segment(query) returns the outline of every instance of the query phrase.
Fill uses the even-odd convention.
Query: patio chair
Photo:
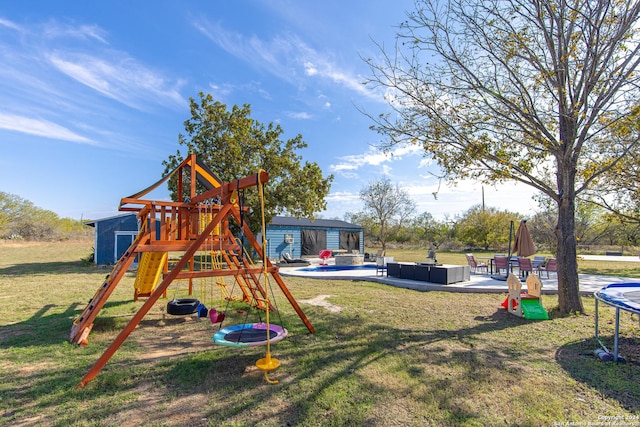
[[[502,270],[506,271],[505,272],[505,277],[509,272],[509,265],[508,258],[505,256],[501,256],[497,255],[495,256],[494,257],[494,263],[496,270],[496,274],[500,275]]]
[[[289,253],[282,253],[282,257],[284,264],[299,264],[310,265],[310,262],[306,260],[298,258],[299,259],[293,259]]]
[[[385,257],[381,256],[380,256],[376,258],[376,277],[379,274],[383,276],[387,270],[387,265]]]
[[[528,277],[529,273],[533,273],[534,269],[533,268],[532,260],[528,258],[524,257],[518,257],[518,264],[521,278],[522,277]]]
[[[486,263],[478,263],[475,259],[474,255],[469,253],[470,254],[466,254],[466,258],[472,272],[477,273],[479,269],[481,272],[484,268],[484,271],[488,273],[488,267]]]
[[[293,259],[289,253],[282,253],[282,259],[287,263],[294,263],[303,262],[303,260],[299,259]]]
[[[533,260],[532,261],[532,266],[534,271],[539,271],[541,266],[543,265],[546,258],[545,256],[534,256]]]
[[[552,258],[548,259],[544,266],[539,267],[539,272],[546,272],[546,277],[549,278],[549,273],[551,272],[555,272],[557,276],[557,261],[555,258]]]
[[[321,259],[320,265],[327,265],[327,259],[331,258],[332,256],[332,251],[327,249],[326,249],[319,251],[319,255],[320,261]]]

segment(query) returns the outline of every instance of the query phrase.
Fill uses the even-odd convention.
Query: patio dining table
[[[489,266],[489,274],[493,274],[494,260],[494,258],[492,257],[476,257],[482,262],[483,262]]]

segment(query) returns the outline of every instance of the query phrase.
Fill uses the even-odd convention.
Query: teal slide
[[[534,320],[547,320],[549,319],[547,311],[544,308],[540,303],[539,300],[530,299],[522,299],[521,302],[521,306],[524,318]]]

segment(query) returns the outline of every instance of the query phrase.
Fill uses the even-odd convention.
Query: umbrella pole
[[[511,248],[513,229],[514,224],[513,219],[510,223],[509,243],[508,245],[507,268],[506,277],[510,276],[509,275],[509,271],[511,270]]]

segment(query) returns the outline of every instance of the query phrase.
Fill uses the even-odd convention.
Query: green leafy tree
[[[452,240],[450,227],[445,222],[441,222],[434,219],[431,213],[427,212],[424,212],[411,220],[411,227],[415,241],[420,241],[426,244],[426,246],[436,245],[441,248],[442,248]]]
[[[377,223],[375,218],[368,215],[363,211],[357,212],[349,212],[345,213],[344,218],[345,221],[362,226],[364,233],[364,238],[365,242],[372,242],[376,241],[379,234],[379,227]]]
[[[618,214],[607,211],[599,215],[597,223],[592,228],[590,235],[591,240],[586,243],[592,242],[600,245],[617,246],[624,248],[624,246],[637,246],[640,241],[640,224],[634,221],[630,221],[626,218]]]
[[[241,107],[234,105],[229,112],[225,104],[213,100],[210,94],[199,93],[199,103],[191,97],[190,102],[191,118],[184,122],[186,134],[179,134],[179,144],[186,147],[187,154],[183,155],[179,150],[164,162],[165,174],[176,168],[188,154],[195,153],[222,180],[228,182],[257,173],[261,168],[269,173],[269,180],[265,187],[265,215],[267,223],[276,215],[285,214],[293,216],[314,218],[314,213],[324,210],[326,206],[325,199],[329,192],[334,175],[324,177],[320,168],[315,162],[302,162],[302,157],[298,152],[307,146],[300,134],[285,141],[281,138],[284,130],[279,126],[272,123],[265,125],[251,118],[251,107],[246,104]],[[260,229],[260,207],[257,190],[245,193],[245,205],[254,208],[248,217],[253,230]],[[169,185],[174,201],[176,197],[177,183],[173,180]]]
[[[92,230],[85,226],[79,221],[66,218],[59,218],[57,214],[52,211],[39,208],[30,201],[9,193],[0,192],[0,238],[32,240],[56,240],[77,237],[85,237],[91,234]]]
[[[612,141],[616,125],[632,115],[639,93],[640,36],[639,32],[640,0],[449,0],[416,0],[414,9],[400,25],[395,52],[390,54],[381,47],[382,59],[368,59],[372,74],[369,83],[383,87],[394,114],[373,115],[374,129],[387,136],[386,146],[405,143],[422,145],[426,155],[435,159],[449,179],[470,178],[487,183],[514,181],[526,184],[543,193],[555,202],[558,214],[555,224],[558,266],[558,308],[561,313],[584,312],[579,290],[576,254],[575,218],[576,198],[614,167],[638,145],[638,133]]]
[[[405,223],[412,215],[415,210],[415,203],[410,197],[406,191],[402,189],[397,185],[394,186],[389,179],[383,179],[372,182],[360,191],[359,195],[364,204],[363,215],[372,220],[378,230],[377,239],[380,243],[383,250],[386,250],[386,245],[389,238],[397,229],[402,227]]]
[[[505,211],[501,211],[495,208],[483,208],[479,205],[471,208],[467,211],[457,223],[457,238],[464,244],[472,248],[480,248],[487,250],[491,248],[498,249],[508,248],[508,242],[511,224],[511,220],[517,225],[518,218],[517,214]]]
[[[617,216],[621,222],[634,225],[640,225],[640,167],[640,146],[634,145],[629,148],[621,159],[617,162],[602,176],[598,178],[596,184],[587,190],[584,198]],[[623,118],[612,128],[610,145],[622,148],[629,146],[628,142],[637,139],[640,132],[640,106],[636,105],[631,111],[630,115]]]

